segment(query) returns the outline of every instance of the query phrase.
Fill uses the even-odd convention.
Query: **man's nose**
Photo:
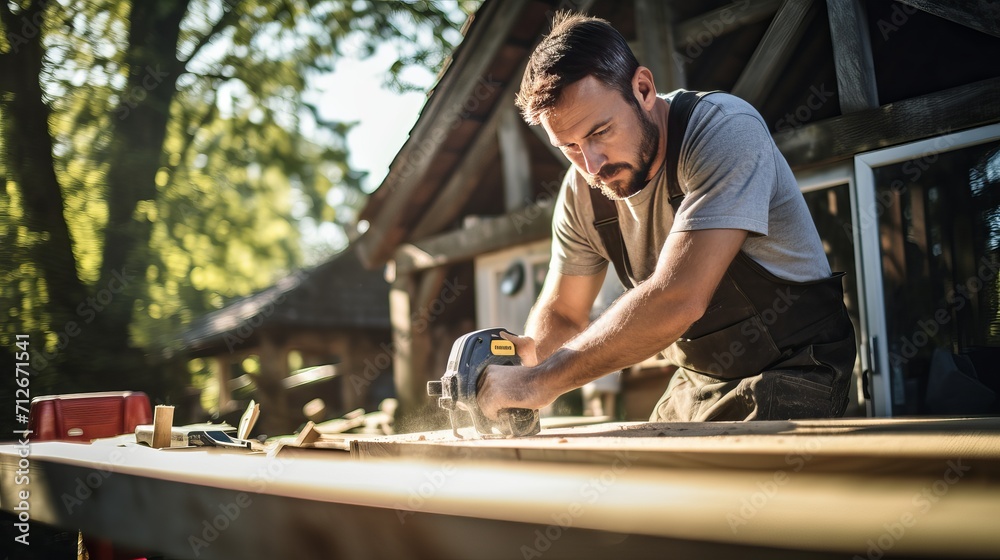
[[[584,167],[588,174],[597,175],[601,168],[608,159],[598,150],[585,147],[581,149],[584,160]]]

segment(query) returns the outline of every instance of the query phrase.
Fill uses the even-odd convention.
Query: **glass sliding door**
[[[845,301],[859,343],[858,358],[855,366],[854,383],[846,416],[864,416],[870,414],[862,386],[862,373],[867,367],[865,334],[859,286],[861,281],[858,272],[858,255],[855,249],[857,233],[854,226],[855,205],[854,198],[853,165],[843,164],[815,171],[797,173],[796,177],[821,239],[832,271],[847,273],[844,279]]]
[[[857,156],[856,161],[860,210],[857,216],[862,235],[863,268],[869,280],[870,309],[877,344],[874,392],[877,408],[886,415],[993,414],[1000,412],[1000,281],[1000,125],[993,125]]]

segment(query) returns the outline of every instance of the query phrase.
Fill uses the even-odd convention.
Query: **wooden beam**
[[[389,175],[380,187],[389,189],[391,193],[378,213],[373,219],[367,232],[357,242],[359,256],[363,262],[370,264],[384,261],[405,234],[400,227],[401,216],[410,203],[413,192],[419,187],[426,172],[453,125],[464,116],[465,102],[484,79],[488,80],[487,69],[519,17],[528,0],[510,0],[503,2],[488,2],[477,17],[489,23],[488,29],[482,24],[473,26],[474,33],[465,39],[459,51],[459,58],[451,65],[456,67],[445,73],[422,112],[409,138],[394,160]]]
[[[488,162],[497,157],[499,141],[497,134],[501,114],[506,107],[513,107],[513,99],[520,86],[520,79],[510,79],[499,97],[500,100],[481,127],[472,144],[466,151],[457,167],[449,176],[443,188],[436,194],[430,207],[408,235],[409,239],[419,239],[438,232],[455,219],[468,200],[471,198]],[[516,77],[522,75],[527,64],[526,58],[512,75]]]
[[[840,107],[843,114],[868,109],[873,109],[879,107],[877,87],[871,49],[869,31],[865,10],[861,0],[840,0],[826,2],[832,37],[836,38],[832,43],[837,77]]]
[[[400,274],[390,286],[390,317],[392,324],[392,347],[393,379],[401,414],[416,413],[426,404],[424,396],[417,389],[419,380],[418,375],[419,367],[413,355],[413,348],[422,342],[414,338],[412,318],[415,309],[413,298],[417,291],[416,278],[409,274]]]
[[[964,0],[960,2],[942,2],[938,0],[897,0],[901,3],[947,20],[996,37],[1000,37],[1000,3],[993,0]]]
[[[501,100],[501,105],[496,108],[499,115],[496,133],[499,146],[503,178],[505,210],[509,212],[526,205],[532,201],[531,168],[531,158],[522,133],[521,117],[512,102]],[[516,84],[516,79],[511,81]]]
[[[775,142],[792,167],[803,167],[828,163],[852,157],[856,154],[970,128],[1000,122],[1000,77],[986,80],[890,104],[875,109],[860,111],[810,124],[801,128],[781,132],[774,135]]]
[[[674,56],[675,35],[669,5],[661,0],[635,0],[635,25],[641,49],[641,63],[652,71],[658,91],[667,92],[684,87],[685,83],[684,69],[679,58]]]
[[[211,369],[214,376],[218,393],[217,400],[218,413],[221,415],[229,412],[232,400],[232,395],[229,386],[229,382],[231,377],[230,370],[230,356],[228,355],[218,355],[210,358]]]
[[[733,88],[732,93],[757,106],[772,89],[792,54],[806,28],[817,11],[817,3],[813,0],[785,0],[772,21],[760,43]]]
[[[436,195],[430,207],[408,236],[413,239],[419,239],[438,232],[452,222],[474,193],[488,162],[498,156],[496,119],[490,118],[480,129],[475,138],[455,170],[451,174],[444,186]]]
[[[493,218],[484,218],[475,226],[446,233],[400,246],[393,256],[397,276],[402,277],[412,272],[469,260],[478,255],[520,244],[549,238],[553,207],[551,199],[545,204],[533,204],[509,214]]]
[[[703,48],[719,37],[746,26],[773,16],[783,0],[764,0],[756,2],[751,2],[747,0],[738,0],[727,5],[679,23],[675,27],[676,47],[677,51],[685,51],[690,46],[699,45]]]
[[[435,349],[428,323],[424,318],[434,299],[439,296],[448,267],[438,267],[423,271],[412,270],[399,274],[390,291],[390,315],[393,325],[393,378],[399,406],[396,416],[397,427],[402,431],[410,431],[419,426],[421,422],[437,404],[426,395],[426,382],[439,377],[443,373],[431,371],[432,355]]]

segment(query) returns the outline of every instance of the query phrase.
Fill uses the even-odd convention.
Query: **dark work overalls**
[[[843,301],[842,273],[811,282],[790,282],[774,275],[740,251],[728,268],[703,316],[663,353],[665,358],[679,368],[650,417],[652,421],[766,420],[835,417],[842,416],[846,408],[856,354],[855,332]],[[667,179],[671,205],[675,215],[684,197],[676,176],[681,142],[692,110],[705,93],[679,92],[674,97],[668,114]],[[595,215],[594,223],[624,286],[630,290],[635,284],[618,222],[616,205],[595,189],[590,189]]]

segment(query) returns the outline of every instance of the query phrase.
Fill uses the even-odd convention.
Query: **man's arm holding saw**
[[[537,302],[532,308],[527,320],[523,336],[503,336],[514,343],[522,363],[527,366],[533,366],[547,358],[571,339],[583,331],[590,324],[590,311],[603,283],[606,271],[601,273],[589,276],[572,276],[550,271],[546,278]]]
[[[537,366],[491,366],[487,368],[478,396],[479,406],[488,417],[495,417],[497,411],[504,408],[539,409],[551,403],[558,396],[605,374],[637,363],[660,351],[681,336],[691,324],[703,315],[722,277],[746,238],[746,230],[710,229],[670,234],[660,255],[656,269],[651,277],[620,298],[607,311],[575,337],[538,362]],[[540,356],[546,351],[540,347]]]

